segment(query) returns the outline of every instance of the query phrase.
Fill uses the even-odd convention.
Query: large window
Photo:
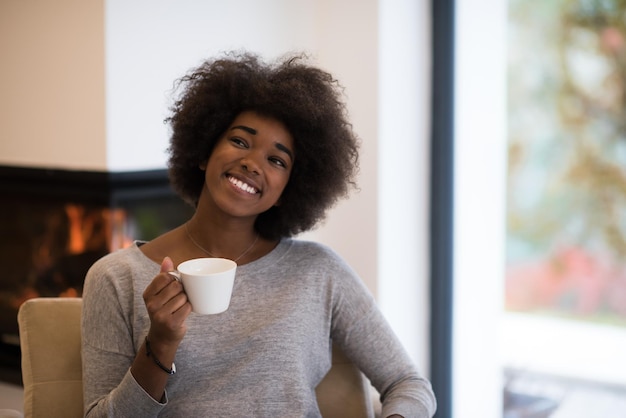
[[[554,411],[552,416],[593,417],[620,417],[626,410],[626,363],[622,360],[626,347],[626,12],[626,1],[557,0],[539,3],[527,0],[510,0],[508,18],[508,146],[505,296],[505,308],[502,346],[508,399],[512,408],[523,399]]]
[[[450,181],[434,166],[432,188],[452,188],[446,199],[435,199],[433,210],[450,211],[446,222],[453,232],[447,237],[445,226],[434,229],[445,234],[433,238],[433,377],[444,407],[439,417],[527,418],[536,417],[570,418],[621,417],[626,409],[626,311],[626,124],[626,2],[618,0],[559,0],[539,2],[530,0],[447,0],[443,20],[454,40],[446,45],[454,52],[448,57],[454,73],[443,86],[434,83],[434,111],[451,111],[446,124],[439,125],[441,114],[433,116],[433,150],[449,155],[447,160],[434,153],[433,164],[449,164]],[[453,138],[451,148],[438,149],[437,140]],[[451,100],[453,106],[437,106],[438,100]],[[435,74],[442,70],[435,51]],[[441,16],[434,15],[434,27],[442,25]],[[433,221],[441,221],[439,213],[432,213]]]

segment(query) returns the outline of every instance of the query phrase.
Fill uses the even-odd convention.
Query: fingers
[[[144,292],[144,299],[151,296],[157,295],[169,287],[170,292],[169,296],[171,297],[182,291],[182,286],[176,286],[170,287],[173,281],[176,281],[174,277],[167,273],[174,271],[174,266],[170,257],[165,257],[161,263],[160,272],[146,288]]]
[[[171,258],[167,257],[162,261],[159,274],[157,274],[146,288],[143,294],[144,301],[150,317],[152,325],[165,339],[174,339],[181,338],[185,331],[184,322],[191,311],[191,306],[184,291],[182,284],[171,275],[167,273],[173,270],[173,264]]]
[[[161,272],[165,272],[166,273],[174,270],[174,266],[173,262],[170,257],[168,257],[166,256],[163,260],[161,264]]]

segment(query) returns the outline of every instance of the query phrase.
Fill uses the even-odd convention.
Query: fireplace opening
[[[3,272],[0,276],[0,380],[21,384],[21,364],[17,318],[18,307],[28,299],[35,297],[81,297],[85,273],[95,261],[110,252],[128,246],[135,240],[149,240],[185,222],[193,213],[193,208],[185,203],[171,190],[166,170],[115,173],[71,171],[0,166],[0,192],[2,196],[0,207],[0,259]]]

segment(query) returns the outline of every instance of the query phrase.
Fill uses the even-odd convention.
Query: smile
[[[259,191],[255,188],[246,183],[231,176],[228,176],[228,181],[236,187],[241,190],[245,192],[251,194],[255,194]]]

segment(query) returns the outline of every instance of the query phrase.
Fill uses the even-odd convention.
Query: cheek
[[[279,196],[279,201],[282,200],[282,196],[283,196],[289,184],[290,177],[289,176],[285,177],[287,178],[281,179],[281,186]]]

